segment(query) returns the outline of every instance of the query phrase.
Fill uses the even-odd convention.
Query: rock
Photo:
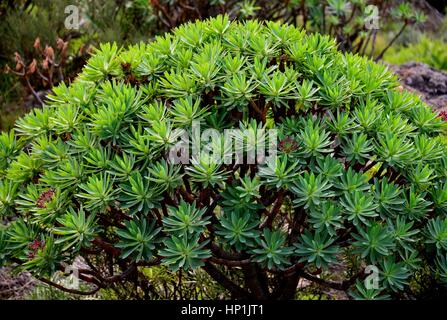
[[[414,7],[421,11],[427,16],[427,20],[423,23],[422,27],[424,31],[430,30],[436,32],[443,25],[444,17],[442,13],[447,3],[447,0],[412,0],[410,1]]]
[[[420,95],[422,99],[438,111],[447,111],[447,73],[433,68],[425,64],[417,62],[410,62],[399,66],[390,66],[391,69],[395,71],[404,87],[410,91],[412,91]]]
[[[22,272],[17,275],[14,275],[10,267],[4,267],[0,269],[0,300],[11,299],[22,299],[25,295],[31,291],[34,286],[35,282],[34,278],[27,272]]]
[[[0,267],[0,300],[11,299],[23,299],[26,295],[32,291],[34,287],[39,281],[34,278],[30,273],[25,271],[18,274],[14,274],[11,267]],[[73,263],[67,267],[65,276],[61,271],[58,276],[52,280],[64,286],[64,281],[70,280],[66,277],[68,273],[74,272],[78,269],[90,269],[83,258],[81,256],[77,256],[73,261]],[[80,280],[80,283],[84,284],[84,281]]]

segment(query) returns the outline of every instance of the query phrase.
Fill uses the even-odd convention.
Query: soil
[[[421,96],[421,98],[437,111],[447,111],[447,73],[433,68],[425,64],[417,62],[411,62],[398,66],[389,66],[398,76],[404,88]]]
[[[34,278],[27,272],[23,272],[17,275],[13,275],[10,267],[0,268],[0,300],[13,299],[23,299],[24,296],[31,291],[34,286],[35,282]]]
[[[18,274],[14,274],[11,267],[0,267],[0,300],[19,300],[23,299],[32,291],[34,287],[39,281],[34,278],[29,272],[22,272]],[[89,269],[82,257],[78,256],[74,260],[71,266],[71,270],[82,269]],[[84,283],[82,279],[80,283]]]

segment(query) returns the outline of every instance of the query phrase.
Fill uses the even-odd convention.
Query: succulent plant
[[[86,279],[99,289],[120,281],[137,279],[138,267],[162,264],[173,270],[202,268],[237,298],[289,298],[293,296],[298,280],[302,277],[339,290],[348,290],[355,299],[393,298],[400,292],[407,290],[410,276],[428,264],[435,283],[446,284],[447,224],[447,146],[440,137],[447,129],[446,123],[415,95],[401,91],[394,75],[385,66],[359,56],[339,52],[334,40],[327,36],[305,33],[290,25],[255,21],[233,22],[225,15],[206,20],[185,24],[147,44],[122,49],[113,44],[101,45],[77,79],[69,86],[58,86],[43,109],[35,109],[17,121],[15,130],[0,135],[0,213],[4,226],[0,230],[0,263],[10,263],[45,278],[80,255],[93,264]],[[278,152],[255,157],[252,163],[231,153],[228,162],[206,153],[216,145],[221,156],[228,150],[225,141],[210,134],[204,148],[184,163],[175,163],[171,157],[189,149],[195,142],[194,123],[211,132],[240,129],[229,138],[246,145],[236,151],[251,152],[255,142],[263,141]],[[381,282],[379,288],[367,288],[362,281],[362,272],[339,282],[328,279],[327,268],[346,255],[354,256],[361,272],[367,264],[378,267]],[[186,133],[194,138],[176,150]],[[241,273],[252,280],[241,284],[237,275]],[[276,130],[279,141],[268,135],[268,130]]]

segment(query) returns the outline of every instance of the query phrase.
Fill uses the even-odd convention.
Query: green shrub
[[[268,21],[281,21],[305,28],[309,32],[317,32],[335,37],[340,50],[381,58],[388,48],[409,26],[418,25],[424,20],[424,14],[406,2],[362,0],[295,0],[291,1],[287,0],[208,1],[164,0],[155,1],[139,0],[52,1],[48,0],[19,0],[0,3],[0,53],[0,70],[8,64],[14,66],[18,63],[14,59],[16,51],[28,68],[26,73],[23,68],[16,73],[19,77],[21,86],[13,74],[0,75],[0,131],[11,128],[15,119],[28,110],[23,106],[40,106],[45,98],[45,93],[61,81],[69,83],[85,63],[87,49],[102,42],[114,41],[121,45],[148,39],[158,34],[169,31],[185,22],[203,19],[225,13],[233,19],[250,19],[255,18]],[[54,42],[59,38],[68,43],[68,50],[64,50],[65,59],[56,52],[56,59],[46,60],[47,54],[32,47],[38,37],[44,49],[48,45],[55,49]],[[77,31],[64,28],[65,19],[69,16],[65,12],[66,5],[76,5],[79,9],[81,25]],[[380,28],[367,26],[380,20]],[[376,5],[377,13],[369,5]],[[35,98],[25,100],[26,95]],[[53,61],[47,69],[48,61]],[[388,36],[384,37],[384,30]]]
[[[203,269],[235,298],[293,298],[300,278],[350,293],[358,299],[397,297],[408,288],[410,275],[428,263],[432,277],[439,285],[446,280],[447,226],[447,145],[438,142],[447,125],[416,96],[399,90],[396,78],[384,66],[355,55],[339,53],[331,37],[315,34],[308,35],[292,26],[273,22],[230,22],[227,16],[184,25],[150,43],[120,49],[114,44],[102,44],[74,83],[57,87],[46,106],[32,111],[17,122],[15,130],[0,136],[0,211],[7,228],[1,232],[0,248],[6,259],[42,278],[50,276],[78,256],[83,256],[91,270],[80,270],[80,277],[100,289],[128,280],[142,290],[149,290],[144,273],[152,266],[161,265],[173,271]],[[238,152],[246,153],[242,159],[221,135],[202,141],[204,147],[185,164],[172,163],[173,157],[187,154],[190,144],[195,147],[200,139],[194,131],[198,123],[202,129],[230,130]],[[349,252],[348,261],[356,261],[343,282],[327,279],[328,268]],[[380,271],[380,287],[365,288],[363,269],[370,264]],[[261,143],[272,147],[266,156],[249,160],[250,151]],[[185,133],[193,136],[192,142],[184,142]],[[211,155],[229,156],[229,162]]]

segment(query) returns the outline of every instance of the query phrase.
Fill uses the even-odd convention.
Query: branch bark
[[[250,293],[246,290],[238,286],[225,275],[209,262],[206,262],[204,266],[202,267],[216,282],[220,284],[232,294],[233,298],[238,299],[246,299],[250,298]]]
[[[73,289],[67,288],[52,281],[48,279],[41,277],[36,277],[39,281],[44,282],[44,283],[63,291],[71,294],[84,295],[90,295],[94,294],[101,289],[99,288],[101,287],[96,287],[96,288],[90,291],[84,291]]]
[[[348,280],[340,281],[336,281],[326,280],[310,274],[304,272],[300,272],[299,275],[304,278],[308,280],[324,286],[343,291],[347,290],[349,287],[353,285],[358,278],[364,275],[364,270],[362,269],[361,271],[349,279]]]

